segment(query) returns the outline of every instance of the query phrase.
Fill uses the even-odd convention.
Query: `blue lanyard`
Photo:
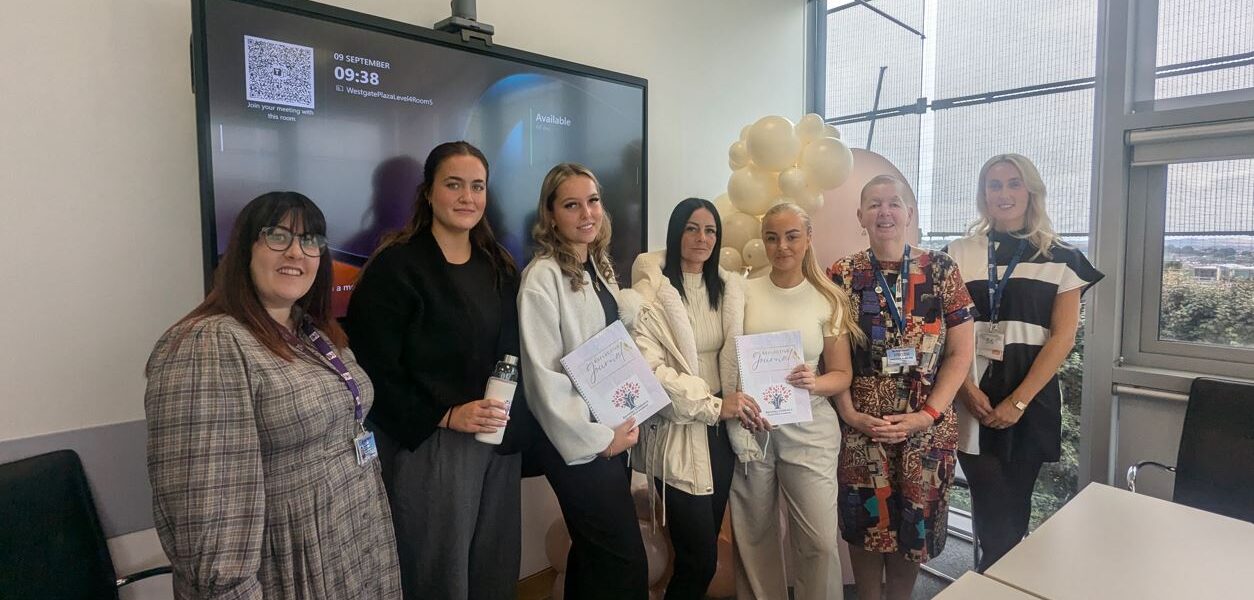
[[[1027,247],[1028,243],[1026,239],[1020,239],[1018,246],[1002,278],[998,281],[993,239],[990,234],[988,241],[988,284],[990,308],[990,322],[995,325],[998,321],[1000,305],[1005,288],[1011,277],[1013,271],[1020,261]]]
[[[908,296],[910,292],[909,272],[910,266],[910,247],[907,242],[904,250],[901,269],[895,286],[889,286],[879,263],[872,250],[868,248],[868,255],[877,281],[876,292],[885,299],[886,306],[894,323],[897,327],[898,335],[903,334],[905,330],[905,320],[898,308],[897,302],[901,302],[904,309],[903,297]],[[891,287],[893,291],[891,296],[883,292]],[[903,286],[905,290],[904,295],[901,293]]]

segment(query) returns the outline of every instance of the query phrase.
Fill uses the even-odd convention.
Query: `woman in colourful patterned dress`
[[[940,553],[946,540],[947,493],[954,476],[957,430],[951,404],[967,372],[973,350],[971,301],[954,262],[946,254],[911,247],[905,239],[915,211],[902,197],[900,181],[887,175],[873,178],[863,189],[857,215],[869,238],[870,248],[838,260],[828,271],[834,282],[848,293],[858,313],[858,323],[870,342],[853,351],[854,378],[849,392],[836,397],[842,424],[842,444],[838,472],[839,492],[838,509],[842,536],[848,543],[859,598],[909,598],[921,563]]]

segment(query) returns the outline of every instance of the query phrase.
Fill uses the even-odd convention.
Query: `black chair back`
[[[115,573],[87,480],[79,456],[72,450],[62,450],[0,465],[0,597],[70,600],[116,599]]]
[[[1254,523],[1254,384],[1203,378],[1198,378],[1192,383],[1177,459],[1173,500],[1178,503]]]

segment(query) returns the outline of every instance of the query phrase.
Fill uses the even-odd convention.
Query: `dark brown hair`
[[[179,321],[176,325],[220,314],[228,315],[241,323],[272,353],[287,360],[293,360],[295,355],[288,341],[285,325],[277,322],[267,313],[261,302],[251,274],[252,249],[263,228],[278,225],[290,216],[292,230],[326,235],[326,221],[322,212],[307,196],[291,191],[264,193],[247,204],[237,216],[226,250],[215,272],[213,287],[202,303]],[[338,348],[347,346],[347,336],[331,314],[332,260],[329,249],[322,252],[314,281],[308,292],[296,302],[302,314]]]
[[[484,168],[486,185],[490,169],[486,156],[476,147],[465,141],[444,142],[431,150],[423,166],[423,180],[416,193],[412,218],[404,228],[385,235],[371,259],[384,249],[392,245],[407,242],[420,232],[430,230],[434,219],[429,195],[434,184],[436,173],[443,162],[455,156],[472,156],[480,161]],[[499,274],[514,275],[518,269],[512,257],[497,241],[485,212],[470,232],[471,244],[486,255],[498,276],[497,285],[501,284]]]

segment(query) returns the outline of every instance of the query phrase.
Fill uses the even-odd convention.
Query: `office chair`
[[[172,572],[168,565],[117,578],[79,455],[71,450],[61,450],[0,465],[0,597],[76,600],[117,599],[120,588],[136,581]]]
[[[1254,523],[1254,384],[1197,377],[1191,386],[1176,464],[1171,466],[1154,461],[1140,461],[1129,468],[1126,475],[1128,489],[1135,492],[1135,483],[1139,468],[1152,466],[1175,473],[1174,502]]]

